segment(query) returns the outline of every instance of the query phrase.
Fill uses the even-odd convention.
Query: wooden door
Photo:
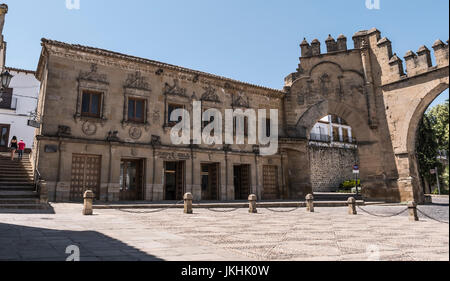
[[[143,160],[123,160],[121,161],[120,189],[120,197],[119,195],[121,201],[130,201],[143,200]]]
[[[250,195],[250,165],[238,165],[234,167],[234,176],[235,196],[236,200],[247,200],[249,195]]]
[[[278,175],[278,167],[276,166],[264,166],[263,169],[263,200],[274,200],[279,199]]]
[[[0,151],[6,151],[8,150],[9,140],[10,125],[8,124],[0,124]]]
[[[184,184],[184,162],[166,162],[165,165],[165,200],[183,200]]]
[[[218,192],[219,180],[218,170],[219,164],[214,163],[216,164],[202,164],[202,168],[201,166],[202,172],[202,200],[219,200],[219,190]]]
[[[85,191],[90,190],[94,191],[97,201],[100,197],[101,166],[101,156],[91,155],[87,155],[73,154],[72,163],[71,185],[70,194],[70,201],[79,201],[83,200],[83,196]]]

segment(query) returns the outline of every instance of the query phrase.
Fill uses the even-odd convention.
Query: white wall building
[[[9,88],[4,92],[0,98],[0,150],[6,150],[10,141],[13,136],[17,136],[18,140],[23,139],[26,144],[28,149],[32,149],[35,133],[35,128],[29,127],[28,124],[30,113],[35,111],[36,109],[40,85],[39,81],[34,77],[34,71],[23,70],[6,67],[6,69],[14,76],[11,81]]]
[[[353,137],[352,132],[352,128],[343,120],[336,116],[330,115],[321,119],[312,129],[311,134],[310,140],[313,141],[326,142],[333,143],[337,142],[342,143],[354,143],[355,139]]]

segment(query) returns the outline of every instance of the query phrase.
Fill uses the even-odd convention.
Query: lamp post
[[[2,73],[0,75],[1,88],[0,91],[0,103],[2,100],[1,98],[5,90],[5,89],[9,88],[10,83],[12,78],[13,78],[13,75],[10,74],[9,71],[5,70],[7,71],[2,71]]]

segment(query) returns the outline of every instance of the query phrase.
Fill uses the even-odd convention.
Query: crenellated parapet
[[[318,60],[332,59],[330,57],[337,57],[352,53],[359,52],[363,55],[363,61],[366,54],[369,58],[371,67],[378,67],[381,74],[381,84],[388,84],[403,79],[424,73],[434,68],[438,68],[448,66],[449,49],[447,44],[438,39],[432,47],[436,61],[436,66],[432,65],[431,50],[425,46],[421,46],[416,52],[409,51],[404,55],[405,66],[402,59],[397,54],[393,52],[392,43],[388,38],[381,36],[381,32],[375,28],[368,30],[357,31],[352,37],[354,45],[354,49],[348,49],[347,44],[347,38],[342,34],[335,40],[330,34],[325,41],[326,47],[326,53],[321,53],[321,43],[318,39],[314,39],[310,44],[305,38],[300,44],[301,52],[301,62],[297,71],[293,76],[300,76]],[[296,77],[290,77],[289,81]],[[378,72],[375,68],[374,71]]]
[[[309,44],[305,37],[300,45],[301,51],[301,57],[304,58],[316,56],[321,55],[321,44],[319,40],[315,39]],[[342,51],[347,51],[347,38],[342,34],[335,40],[330,34],[326,40],[327,53],[332,53]]]
[[[406,67],[406,71],[403,62],[396,53],[393,53],[391,41],[385,37],[381,37],[381,32],[375,28],[370,30],[357,32],[353,37],[355,49],[359,49],[370,48],[376,59],[377,63],[381,70],[381,78],[382,84],[387,84],[430,71],[433,67],[438,68],[448,66],[448,45],[439,40],[434,43],[433,48],[437,66],[432,66],[432,59],[430,50],[425,46],[421,46],[416,53],[410,50],[406,53],[404,57]]]

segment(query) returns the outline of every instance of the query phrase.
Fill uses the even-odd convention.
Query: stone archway
[[[383,168],[385,164],[383,158],[379,157],[382,151],[380,146],[379,137],[370,127],[367,121],[367,117],[366,113],[353,108],[350,105],[332,100],[324,100],[310,107],[299,119],[296,126],[298,132],[305,135],[306,139],[310,139],[310,133],[314,125],[323,117],[329,115],[335,115],[345,120],[352,129],[352,134],[357,138],[358,154],[360,161],[360,177],[363,184],[363,194],[367,197],[375,197],[386,199],[394,193],[394,190],[389,190],[388,178]],[[303,166],[303,169],[310,168],[309,164],[308,166]],[[299,171],[299,173],[306,173],[310,171]]]
[[[328,114],[334,114],[344,119],[353,129],[358,142],[358,152],[361,164],[361,177],[364,181],[364,194],[365,198],[399,202],[410,201],[423,202],[423,193],[419,184],[415,151],[415,138],[418,124],[429,104],[449,85],[448,45],[438,39],[433,45],[436,65],[432,65],[431,52],[427,47],[421,46],[416,53],[409,51],[404,56],[407,72],[402,61],[393,51],[391,40],[381,37],[381,32],[375,29],[358,31],[353,37],[354,49],[347,49],[347,38],[341,34],[336,41],[330,35],[326,42],[327,53],[321,54],[320,42],[316,39],[309,43],[305,40],[300,44],[301,56],[297,71],[285,77],[286,97],[284,101],[284,151],[293,151],[298,148],[302,153],[287,153],[288,161],[293,162],[290,168],[302,171],[311,165],[304,152],[308,142],[310,130],[319,119]],[[310,180],[306,175],[288,174],[289,187],[295,190],[294,194],[301,194],[310,191]],[[301,163],[299,156],[304,158]]]

